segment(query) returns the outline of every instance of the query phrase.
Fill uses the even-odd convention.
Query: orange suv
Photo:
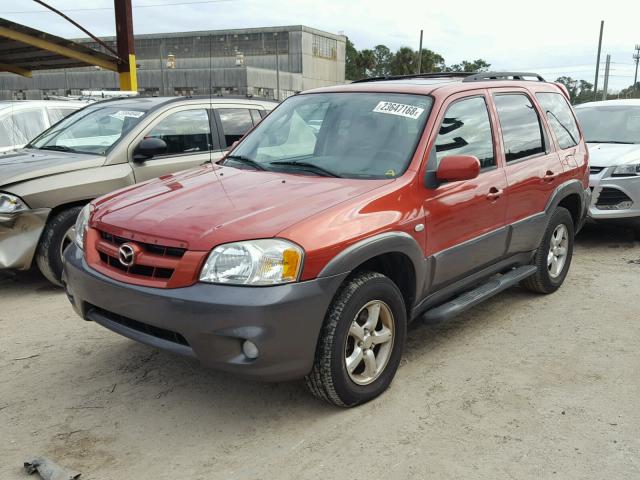
[[[563,283],[571,262],[575,232],[582,226],[589,202],[587,149],[564,90],[534,74],[496,72],[472,74],[431,74],[371,79],[341,86],[313,90],[288,98],[242,139],[223,160],[181,173],[170,175],[99,198],[84,209],[77,220],[75,245],[66,250],[63,281],[78,315],[135,340],[197,359],[206,366],[264,380],[304,379],[313,394],[338,406],[354,406],[378,396],[390,385],[400,361],[409,321],[421,317],[428,321],[442,321],[517,283],[535,292],[552,293]]]

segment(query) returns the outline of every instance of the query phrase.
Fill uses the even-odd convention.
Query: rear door
[[[506,191],[509,200],[507,208],[506,219],[507,224],[513,226],[513,231],[509,253],[524,252],[537,248],[539,239],[538,234],[545,225],[544,211],[548,201],[562,178],[563,168],[558,155],[542,120],[536,103],[525,89],[494,89],[491,96],[496,110],[508,187]]]
[[[133,168],[136,182],[142,181],[198,166],[213,158],[214,161],[222,155],[215,123],[212,119],[208,103],[184,105],[169,109],[153,119],[135,139],[129,147],[129,160]],[[145,138],[161,138],[167,145],[167,153],[143,160],[134,160],[135,147]]]
[[[425,201],[427,254],[433,255],[435,267],[431,289],[436,290],[494,262],[504,254],[507,237],[505,225],[506,199],[504,193],[506,186],[505,174],[499,158],[493,121],[489,111],[487,93],[483,91],[468,92],[450,97],[442,108],[438,120],[439,132],[435,141],[435,153],[430,154],[429,169],[437,169],[437,164],[446,156],[460,154],[477,156],[481,164],[481,171],[478,177],[471,180],[441,184],[434,190],[429,190]]]

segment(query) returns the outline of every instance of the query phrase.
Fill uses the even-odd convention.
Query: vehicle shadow
[[[17,294],[29,292],[48,293],[53,293],[58,292],[61,294],[65,293],[63,289],[54,285],[47,281],[37,268],[33,268],[27,271],[0,270],[0,294]]]
[[[636,230],[632,227],[622,225],[604,224],[586,224],[576,237],[576,247],[600,247],[607,244],[610,248],[631,247],[640,244],[640,230]]]

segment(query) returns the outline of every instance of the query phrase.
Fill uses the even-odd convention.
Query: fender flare
[[[572,194],[577,194],[580,200],[580,213],[584,212],[585,204],[585,190],[582,183],[576,179],[572,179],[565,182],[557,187],[551,196],[545,208],[545,214],[550,215],[562,200]]]

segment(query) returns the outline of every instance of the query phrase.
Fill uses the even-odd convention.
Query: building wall
[[[179,95],[216,93],[251,94],[274,99],[278,82],[276,72],[280,74],[280,99],[297,91],[322,86],[344,83],[346,37],[340,36],[301,26],[218,31],[141,35],[135,38],[139,90],[145,95]],[[82,89],[118,89],[118,75],[92,66],[78,69],[35,71],[31,79],[0,72],[0,98],[14,98],[20,95],[30,99],[39,99],[50,95],[79,94]],[[98,50],[105,50],[99,44],[87,39],[76,40]],[[115,38],[107,37],[104,42],[115,47]]]

